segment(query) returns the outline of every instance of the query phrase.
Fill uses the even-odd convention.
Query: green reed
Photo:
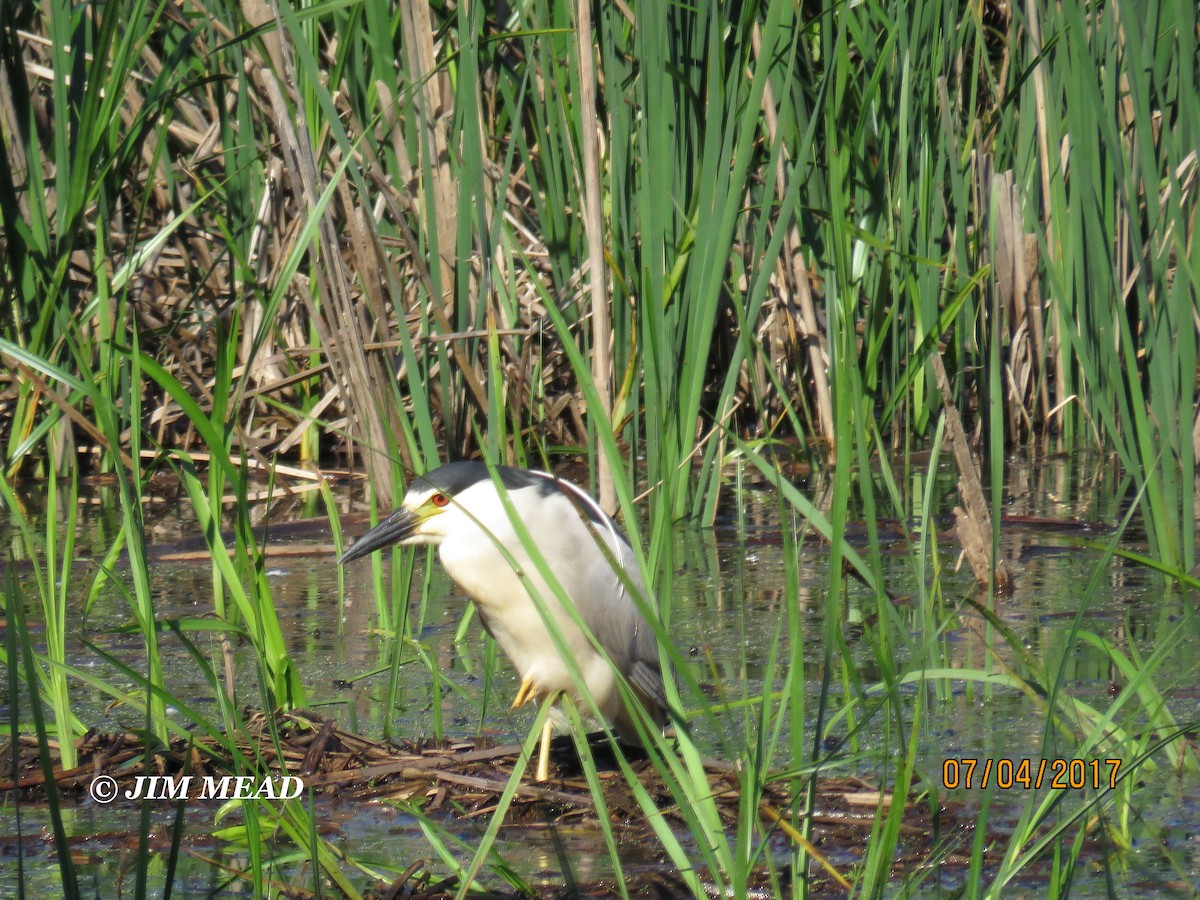
[[[62,494],[52,469],[45,496],[45,528],[43,540],[37,540],[23,504],[6,478],[0,478],[0,496],[14,523],[23,533],[26,552],[33,563],[33,577],[41,604],[41,621],[45,629],[45,648],[44,663],[35,669],[40,691],[51,714],[64,768],[73,768],[77,763],[76,738],[86,730],[73,712],[70,687],[65,670],[71,613],[70,605],[74,598],[75,543],[78,530],[78,481],[72,476],[69,490]],[[65,512],[65,523],[60,524],[57,513],[60,508]],[[6,660],[9,664],[16,665],[17,660]]]
[[[31,732],[37,740],[39,768],[47,786],[46,801],[64,896],[71,899],[81,896],[62,804],[54,778],[54,763],[50,751],[51,730],[46,723],[43,710],[46,674],[43,666],[35,662],[32,639],[29,631],[20,584],[10,555],[5,571],[3,598],[6,621],[4,651],[7,705],[10,711],[9,729],[12,771],[15,778],[19,776],[19,738]],[[52,707],[56,720],[55,737],[60,747],[73,743],[74,735],[63,730],[63,710]],[[24,853],[18,850],[18,874],[24,884]],[[18,791],[14,804],[18,826],[21,821],[21,799]],[[24,727],[22,719],[26,714],[32,726]],[[27,702],[21,701],[23,679]],[[18,829],[18,847],[23,837]],[[51,693],[52,704],[59,699]]]
[[[673,570],[670,528],[680,518],[711,523],[723,490],[721,462],[736,447],[831,546],[824,676],[817,708],[800,707],[796,609],[781,627],[791,647],[770,666],[794,697],[749,697],[744,724],[747,801],[727,841],[702,801],[689,825],[713,850],[704,862],[726,886],[742,886],[759,825],[749,811],[756,779],[782,758],[793,773],[821,761],[820,742],[831,719],[888,721],[898,799],[920,791],[911,746],[922,725],[896,687],[918,674],[889,664],[904,635],[884,587],[874,522],[881,509],[909,515],[892,474],[870,475],[890,452],[939,444],[942,406],[930,360],[943,355],[956,405],[980,427],[981,465],[997,518],[1007,448],[1028,438],[1116,453],[1150,541],[1146,562],[1183,587],[1196,560],[1197,162],[1196,5],[1186,2],[985,6],[931,0],[802,6],[767,0],[738,8],[602,5],[590,47],[598,74],[603,244],[612,323],[611,408],[594,380],[583,184],[584,115],[574,9],[556,2],[509,9],[502,23],[486,7],[358,4],[269,9],[262,22],[224,1],[182,20],[140,0],[97,7],[52,2],[32,15],[42,52],[6,22],[0,46],[9,80],[0,203],[5,241],[0,292],[13,313],[0,324],[0,349],[15,389],[3,439],[7,475],[73,472],[79,443],[98,447],[98,468],[116,476],[128,575],[121,585],[145,645],[150,730],[169,731],[142,517],[143,448],[174,460],[213,556],[214,611],[253,644],[266,702],[298,703],[303,682],[283,643],[246,510],[246,423],[270,420],[280,452],[315,461],[323,440],[353,438],[385,506],[401,494],[405,473],[481,450],[495,461],[550,465],[563,450],[607,461],[619,510],[647,576]],[[1138,708],[1166,732],[1174,726],[1161,667],[1080,630],[1073,637],[1104,646],[1137,688],[1085,721],[1102,723]],[[848,614],[843,559],[867,582],[876,614],[869,636],[886,683],[859,684],[837,630]],[[933,547],[919,543],[922,662],[933,672],[947,604]],[[832,470],[828,503],[803,497],[764,452],[786,438]],[[47,646],[61,646],[70,598],[51,584],[73,554],[49,529],[29,555],[44,554]],[[897,820],[883,809],[858,879],[870,890],[884,883]],[[69,720],[70,681],[50,649],[43,682],[59,729]],[[686,742],[680,763],[663,747],[656,758],[689,803],[703,792]],[[378,604],[380,628],[406,637],[409,579]],[[1187,763],[1181,744],[1126,745],[1133,758]],[[849,504],[860,505],[871,539],[862,553],[844,541]],[[184,286],[158,307],[142,292],[161,270]],[[1033,858],[1032,824],[1003,870],[1009,879]],[[236,496],[233,550],[220,538],[224,492]],[[189,431],[214,455],[204,470],[186,452]],[[393,677],[413,647],[398,639],[388,661]],[[650,489],[644,545],[635,495]],[[1076,850],[1055,848],[1065,886]],[[926,674],[921,690],[944,691],[944,679]],[[1037,684],[1060,686],[1065,674],[1041,672]],[[992,689],[981,660],[971,686]],[[914,504],[929,523],[932,497]]]
[[[751,3],[733,23],[704,6],[661,16],[616,7],[600,11],[594,45],[606,142],[600,175],[613,335],[609,423],[623,444],[647,450],[636,478],[651,487],[652,532],[683,516],[712,520],[726,425],[833,441],[832,383],[857,364],[879,428],[893,447],[930,438],[939,404],[927,358],[941,340],[959,405],[988,410],[987,429],[1047,433],[1110,445],[1140,485],[1156,554],[1186,570],[1195,553],[1190,413],[1194,383],[1194,116],[1159,117],[1160,109],[1196,109],[1192,7],[1175,0],[1146,22],[1123,6],[1014,9],[1008,32],[959,3],[867,3],[800,11],[780,2]],[[134,371],[116,347],[138,343],[163,363],[180,348],[134,322],[129,289],[171,247],[196,256],[199,274],[222,283],[241,320],[225,337],[239,348],[235,408],[261,403],[296,430],[283,444],[310,459],[330,415],[318,397],[336,386],[384,499],[399,493],[389,458],[416,468],[484,443],[517,459],[587,443],[595,467],[598,413],[566,393],[548,408],[547,384],[593,377],[553,362],[564,333],[530,302],[543,280],[571,337],[590,354],[589,302],[578,288],[584,251],[578,58],[571,10],[557,3],[512,10],[500,33],[482,9],[282,8],[251,32],[234,7],[214,2],[190,31],[144,3],[129,3],[126,31],[91,9],[54,7],[46,17],[49,101],[74,115],[53,116],[50,133],[35,127],[35,84],[14,84],[12,150],[30,161],[28,182],[0,182],[0,207],[12,238],[3,286],[16,311],[4,337],[49,364],[103,371],[99,392],[115,402]],[[57,463],[79,418],[39,406],[38,384],[22,371],[7,447],[9,469],[43,453],[34,437],[54,428]],[[1033,247],[1030,313],[1005,306],[1005,246]],[[283,190],[301,206],[304,231],[274,249],[263,210]],[[215,323],[203,278],[192,279],[170,325]],[[217,137],[203,166],[186,163],[171,142],[183,127]],[[1013,185],[1019,208],[1010,233],[1001,229],[999,175]],[[130,218],[123,235],[88,228],[118,209]],[[131,83],[142,97],[130,123],[116,112]],[[295,385],[291,397],[260,389],[264,371]],[[517,260],[531,233],[543,239],[536,268]],[[70,280],[68,260],[83,256],[92,286]],[[192,219],[219,238],[215,255],[192,235]],[[822,314],[809,323],[803,297],[815,294]],[[1023,353],[1034,332],[1042,336],[1028,367]],[[81,355],[68,363],[67,332]]]
[[[1013,149],[1042,171],[1047,228],[1039,232],[1049,289],[1056,301],[1052,323],[1071,353],[1062,368],[1063,389],[1081,400],[1069,408],[1063,424],[1113,448],[1142,493],[1142,508],[1153,554],[1175,568],[1188,569],[1195,563],[1195,472],[1192,428],[1197,346],[1194,318],[1200,273],[1190,240],[1196,200],[1187,183],[1194,177],[1195,117],[1184,112],[1200,110],[1195,71],[1181,61],[1194,58],[1196,10],[1186,3],[1164,3],[1147,17],[1136,5],[1117,3],[1096,9],[1090,16],[1074,6],[1033,11],[1044,42],[1056,42],[1056,65],[1037,68],[1052,113],[1044,118],[1051,158],[1039,157],[1037,147],[1018,143]],[[1168,108],[1181,112],[1176,123],[1160,131],[1158,113]],[[1058,160],[1059,145],[1071,148],[1065,169]]]

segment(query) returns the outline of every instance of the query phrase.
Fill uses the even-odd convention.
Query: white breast
[[[506,546],[517,564],[517,572],[477,525],[469,535],[466,528],[443,540],[438,553],[448,575],[475,601],[485,625],[511,661],[519,677],[532,676],[542,698],[562,691],[581,701],[573,679],[549,633],[546,622],[530,594],[530,587],[537,592],[560,632],[567,649],[605,718],[611,721],[622,706],[610,665],[599,655],[541,575],[505,515],[501,522],[494,518],[484,523],[499,542]],[[579,564],[580,548],[594,546],[595,537],[564,496],[541,497],[541,503],[562,504],[566,509],[549,510],[543,506],[539,513],[564,527],[539,530],[539,546],[544,557],[556,561],[550,569],[565,588],[581,582]]]

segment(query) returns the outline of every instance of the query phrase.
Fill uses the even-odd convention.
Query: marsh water
[[[940,499],[938,529],[921,537],[916,519],[881,523],[880,554],[897,615],[882,621],[872,593],[853,580],[846,581],[836,628],[857,678],[835,677],[828,689],[834,694],[877,687],[880,660],[873,630],[887,629],[891,666],[1002,671],[1023,653],[1065,672],[1062,686],[1074,700],[1103,711],[1129,679],[1103,642],[1133,661],[1152,655],[1166,636],[1184,632],[1154,676],[1154,686],[1178,723],[1200,722],[1200,634],[1193,595],[1166,587],[1161,575],[1104,550],[1107,544],[1144,551],[1136,523],[1114,538],[1128,505],[1126,486],[1095,461],[1055,459],[1009,462],[1000,550],[1017,576],[1011,594],[989,600],[979,594],[948,530],[956,480],[949,466],[939,469],[931,486],[924,471],[912,471],[904,485],[915,511],[928,487]],[[394,644],[379,626],[377,601],[396,611],[399,599],[376,599],[372,563],[358,563],[339,574],[329,537],[318,528],[287,541],[287,554],[269,553],[267,571],[279,619],[309,695],[307,704],[349,730],[372,737],[445,735],[516,742],[527,736],[534,713],[508,711],[517,682],[506,661],[492,662],[477,620],[463,621],[466,603],[431,555],[415,552],[414,596],[406,604],[415,643],[405,652],[394,705],[385,703]],[[762,694],[767,648],[787,637],[778,627],[787,601],[785,552],[797,553],[804,642],[807,727],[814,729],[828,633],[829,549],[813,532],[785,541],[778,497],[747,477],[733,478],[714,528],[677,527],[661,592],[670,594],[672,637],[703,696],[693,701],[727,705],[716,726],[696,725],[705,753],[737,755],[750,711],[737,701]],[[1070,757],[1072,741],[1048,731],[1040,700],[1011,687],[937,677],[921,692],[915,679],[901,686],[919,708],[919,775],[948,803],[962,804],[967,816],[986,802],[994,842],[1002,842],[1028,803],[1028,791],[946,787],[944,772],[964,774],[958,761]],[[1200,778],[1172,772],[1160,756],[1158,769],[1141,776],[1135,789],[1136,841],[1111,867],[1087,867],[1076,875],[1076,888],[1098,888],[1116,872],[1118,893],[1128,896],[1200,889]],[[123,629],[130,621],[125,597],[110,584],[83,609],[94,568],[112,537],[111,513],[101,493],[85,522],[91,536],[80,542],[80,597],[72,659],[98,677],[133,686],[80,640],[138,666],[141,638]],[[404,804],[347,802],[328,796],[317,801],[318,821],[349,856],[392,869],[433,855],[417,817]],[[69,831],[77,838],[83,891],[109,897],[122,888],[135,853],[141,806],[135,803],[100,805],[85,799],[65,812]],[[503,832],[496,848],[514,870],[535,884],[603,878],[611,869],[601,834],[592,828],[524,828]],[[32,896],[58,890],[44,807],[0,807],[0,894],[15,894],[22,882]],[[847,723],[827,720],[821,740],[804,740],[828,751],[828,775],[854,774],[885,787],[895,767],[880,756],[896,741],[886,714],[847,735]],[[228,876],[199,857],[241,865],[243,851],[212,836],[220,803],[193,805],[174,895],[205,895],[225,888]],[[201,558],[152,563],[157,608],[162,618],[201,617],[213,610],[211,566]],[[210,687],[187,652],[168,635],[161,640],[172,692],[218,718]],[[136,710],[109,706],[109,697],[78,684],[77,707],[82,720],[105,732],[142,727]],[[195,536],[187,512],[168,503],[152,513],[154,543],[169,547]],[[236,653],[241,701],[259,707],[252,660],[244,647]],[[440,822],[471,847],[486,824],[485,818]],[[1006,643],[965,598],[987,605],[1019,643],[1019,650]],[[631,867],[661,865],[653,846],[623,847]],[[1087,603],[1082,629],[1101,640],[1070,639],[1082,599]],[[150,810],[155,827],[166,828],[175,808],[167,802]],[[214,635],[193,638],[214,664],[220,652]],[[1064,805],[1086,803],[1096,792],[1068,790]],[[1138,728],[1145,716],[1122,711],[1121,727]],[[959,887],[966,872],[947,872],[942,889]],[[927,624],[932,603],[942,624],[931,636]],[[347,495],[342,512],[364,509]],[[362,888],[371,883],[365,874],[353,873]],[[852,853],[832,862],[852,867]],[[1025,886],[1037,888],[1036,866]]]

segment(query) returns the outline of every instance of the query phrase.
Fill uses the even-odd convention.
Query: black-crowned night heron
[[[553,702],[563,693],[580,702],[580,692],[521,576],[528,580],[555,622],[567,649],[599,710],[624,742],[640,743],[632,712],[622,699],[613,667],[622,673],[655,723],[664,723],[666,705],[656,637],[625,585],[647,598],[631,547],[609,516],[581,489],[548,473],[496,466],[495,473],[543,560],[612,664],[601,655],[546,582],[518,534],[485,463],[466,460],[445,465],[413,480],[399,509],[355,542],[339,562],[346,563],[392,543],[436,545],[446,573],[474,600],[483,625],[512,662],[521,680],[513,710],[530,701]],[[548,751],[552,722],[545,719],[536,779],[548,778]],[[500,546],[511,556],[515,566],[505,559]]]

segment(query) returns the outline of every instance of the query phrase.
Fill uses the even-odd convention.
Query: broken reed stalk
[[[976,463],[951,392],[947,374],[939,351],[931,355],[937,383],[943,399],[947,434],[960,474],[958,485],[964,506],[954,508],[956,521],[955,528],[965,554],[978,583],[983,586],[993,583],[995,593],[1006,593],[1011,585],[1010,573],[1002,560],[993,560],[992,522]]]

